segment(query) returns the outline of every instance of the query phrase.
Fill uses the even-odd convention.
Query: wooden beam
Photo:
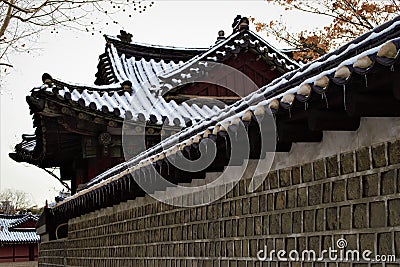
[[[203,96],[193,95],[183,94],[179,94],[177,95],[170,95],[165,97],[166,100],[181,100],[196,99],[215,100],[231,100],[236,101],[241,99],[241,97],[239,96]]]
[[[391,94],[387,95],[367,94],[362,94],[354,92],[348,92],[346,95],[346,112],[349,116],[356,117],[395,117],[400,116],[400,101]]]
[[[322,110],[318,110],[320,111],[315,111],[310,113],[308,117],[308,125],[311,131],[322,131],[326,130],[337,131],[353,131],[357,130],[360,124],[360,117],[352,117],[348,116],[346,112],[342,111]]]
[[[322,131],[312,131],[308,126],[307,121],[301,121],[293,123],[288,123],[282,122],[278,120],[277,122],[277,126],[278,142],[282,143],[301,142],[318,142],[322,141],[323,136]]]

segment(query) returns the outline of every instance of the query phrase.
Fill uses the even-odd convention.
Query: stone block
[[[232,220],[226,220],[224,223],[224,228],[225,236],[228,237],[232,237]]]
[[[375,250],[375,235],[373,234],[360,234],[360,241],[359,243],[361,252],[362,251],[369,250],[373,252],[374,254]]]
[[[267,210],[269,211],[273,211],[274,209],[274,195],[273,193],[269,193],[268,195],[267,193]]]
[[[279,192],[275,194],[275,208],[276,210],[280,210],[285,209],[286,205],[286,195],[284,190],[283,192]]]
[[[394,164],[400,163],[400,140],[396,140],[396,141],[388,143],[388,144],[389,164],[393,165]]]
[[[320,242],[320,237],[318,236],[313,236],[308,238],[308,247],[310,250],[314,250],[316,252],[321,251]]]
[[[394,194],[396,190],[395,186],[396,178],[396,170],[389,170],[391,171],[383,172],[381,175],[381,194],[383,195],[387,195]]]
[[[330,203],[331,201],[331,183],[329,182],[327,183],[325,183],[321,186],[323,186],[323,194],[322,199],[323,203]]]
[[[387,218],[386,211],[385,202],[383,201],[379,202],[374,202],[370,203],[370,216],[369,214],[370,220],[370,227],[378,228],[379,227],[385,227]]]
[[[286,204],[287,208],[295,208],[297,203],[295,202],[297,202],[296,191],[297,193],[296,189],[292,189],[292,190],[287,191],[287,202]]]
[[[326,226],[327,230],[336,230],[338,227],[337,210],[337,208],[336,207],[326,208]]]
[[[316,231],[324,231],[325,229],[325,210],[323,209],[317,209],[316,212],[316,217],[315,226]]]
[[[292,250],[295,250],[296,248],[296,239],[291,237],[292,238],[286,238],[285,241],[285,250],[288,252]]]
[[[230,204],[228,201],[223,203],[222,202],[222,207],[223,217],[228,217],[232,215],[231,213]]]
[[[259,196],[259,211],[260,213],[268,211],[267,210],[267,205],[266,198],[266,194],[262,194],[260,195]]]
[[[262,217],[260,216],[256,216],[258,217],[254,217],[254,233],[256,236],[260,236],[264,233],[262,233],[263,228]]]
[[[234,243],[234,257],[242,257],[242,253],[243,249],[242,246],[242,242],[239,240],[235,240]]]
[[[335,202],[340,202],[345,200],[346,194],[346,187],[345,185],[346,181],[344,180],[340,180],[338,181],[334,181],[332,184],[332,201]]]
[[[295,211],[297,212],[293,212],[292,219],[293,234],[294,233],[301,233],[302,231],[302,220],[303,222],[302,216],[302,212],[300,211]]]
[[[247,198],[243,198],[242,201],[242,214],[245,215],[250,213],[250,199],[246,197]]]
[[[340,215],[339,224],[339,228],[343,230],[347,230],[351,228],[352,224],[352,217],[351,210],[351,206],[342,206],[344,207],[340,207]]]
[[[344,153],[340,155],[341,174],[346,174],[353,173],[354,171],[354,163],[353,152],[347,152],[349,153]]]
[[[365,204],[356,204],[358,205],[354,205],[353,216],[353,227],[356,228],[365,228],[368,226],[367,213],[367,205]]]
[[[393,246],[393,240],[392,233],[379,233],[378,236],[378,253],[381,255],[391,255],[394,253]]]
[[[339,174],[339,168],[338,159],[336,155],[334,156],[333,156],[326,158],[326,168],[327,176],[328,178],[338,176]]]
[[[291,213],[286,213],[282,214],[282,232],[283,234],[287,234],[292,232],[292,217]]]
[[[325,161],[324,159],[320,159],[314,162],[313,161],[314,174],[315,180],[318,180],[326,178],[325,169]]]
[[[319,205],[321,202],[322,191],[321,188],[321,184],[317,184],[317,185],[310,186],[308,192],[308,197],[309,201],[308,201],[310,206]]]
[[[253,217],[248,217],[246,220],[246,236],[254,236],[254,221]]]
[[[276,250],[283,250],[285,248],[284,245],[284,238],[276,238],[275,241],[275,246]]]
[[[279,170],[279,178],[280,186],[283,187],[289,186],[291,184],[290,181],[290,176],[291,170],[289,169],[281,169],[283,170]]]
[[[269,217],[268,215],[264,215],[263,217],[262,232],[263,235],[268,235],[269,233]]]
[[[237,237],[238,235],[238,228],[239,220],[240,219],[236,218],[232,220],[232,235],[233,237]]]
[[[277,172],[276,171],[272,171],[268,174],[267,178],[270,184],[270,188],[273,189],[274,189],[278,188],[279,184]]]
[[[302,177],[302,181],[305,182],[309,182],[313,180],[313,175],[312,164],[310,163],[308,163],[301,166]]]
[[[351,200],[358,199],[361,197],[361,182],[359,177],[353,177],[355,178],[351,178],[347,179],[347,199]]]
[[[303,214],[304,231],[307,232],[314,232],[315,230],[315,211],[313,210],[305,210]]]
[[[400,232],[394,232],[394,238],[395,244],[394,242],[395,248],[395,255],[400,255]]]
[[[366,147],[359,149],[356,151],[356,155],[357,171],[362,171],[369,170],[370,168],[370,158],[369,147]]]
[[[297,189],[297,206],[299,207],[303,207],[307,206],[308,198],[307,187],[302,187]]]
[[[241,237],[245,236],[246,234],[246,218],[241,218],[239,219],[238,230],[238,236]]]
[[[251,210],[250,208],[251,214],[253,214],[258,213],[259,211],[259,197],[257,196],[253,196],[255,197],[251,197]]]
[[[382,167],[386,166],[387,165],[386,160],[386,148],[384,143],[378,145],[372,146],[372,160],[373,168]]]
[[[378,196],[379,194],[379,186],[380,182],[378,174],[372,174],[364,176],[363,177],[362,181],[363,183],[363,196],[365,197],[369,197]]]
[[[281,218],[280,214],[274,214],[269,217],[270,228],[270,234],[280,234],[281,232]]]
[[[329,248],[334,248],[334,246],[332,244],[332,238],[329,234],[328,236],[322,236],[322,249],[327,250],[329,250]]]
[[[249,240],[245,239],[241,240],[242,242],[242,256],[245,257],[250,257],[249,250]],[[217,263],[213,266],[218,266],[218,263]]]
[[[301,177],[300,166],[296,166],[292,168],[292,183],[295,184],[299,184],[301,181]]]
[[[400,193],[400,170],[397,170],[397,192]]]
[[[392,200],[388,200],[388,204],[389,222],[389,226],[400,226],[400,199],[394,199]]]
[[[345,235],[344,238],[347,242],[347,246],[346,249],[351,250],[356,250],[358,245],[358,238],[356,234],[347,234],[349,235]],[[336,249],[337,248],[337,244],[335,244]]]

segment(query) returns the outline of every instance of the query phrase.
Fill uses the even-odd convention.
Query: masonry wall
[[[271,171],[261,187],[254,193],[247,192],[249,179],[241,180],[228,195],[218,201],[207,206],[192,208],[183,208],[173,207],[155,201],[148,197],[124,203],[70,220],[68,239],[40,244],[39,266],[134,266],[278,266],[336,266],[340,267],[353,266],[400,266],[400,139],[395,139],[359,147],[304,163]],[[257,252],[267,246],[269,250],[314,250],[319,252],[330,247],[337,249],[336,241],[343,238],[347,241],[347,249],[370,250],[376,255],[397,255],[396,263],[369,263],[365,262],[341,263],[327,259],[320,262],[314,262],[306,260],[299,262],[262,262],[257,259]],[[251,178],[251,167],[244,176]]]

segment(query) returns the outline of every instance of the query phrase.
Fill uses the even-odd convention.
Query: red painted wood
[[[1,263],[8,262],[19,262],[33,260],[37,260],[38,258],[38,244],[29,244],[13,245],[9,245],[5,244],[1,246],[0,247],[0,261]]]
[[[235,75],[231,73],[225,73],[221,70],[211,72],[212,77],[221,77],[215,80],[223,86],[218,86],[214,84],[204,83],[196,83],[192,85],[181,88],[175,93],[179,94],[205,96],[246,96],[257,89],[251,83],[247,81],[240,75]],[[263,60],[256,60],[257,56],[253,53],[249,52],[243,52],[236,57],[232,57],[223,63],[238,70],[244,74],[256,84],[258,88],[267,84],[282,74],[275,70],[271,70],[271,65]],[[227,88],[234,88],[236,92],[226,89]]]

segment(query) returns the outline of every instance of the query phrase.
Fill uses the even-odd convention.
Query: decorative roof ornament
[[[42,80],[43,84],[47,84],[47,85],[51,86],[53,82],[53,79],[50,74],[46,73],[45,72],[42,76]]]
[[[125,81],[121,83],[121,87],[122,87],[124,91],[131,92],[132,92],[132,82],[128,80]]]
[[[219,32],[218,30],[218,35],[217,39],[216,44],[221,42],[226,39],[225,34],[226,33],[222,30],[220,30]]]
[[[241,15],[237,15],[232,25],[233,31],[234,33],[240,31],[249,30],[249,19],[246,17],[242,17]]]
[[[117,35],[117,36],[122,42],[127,43],[131,43],[132,41],[133,34],[132,36],[132,34],[127,32],[123,30],[120,30],[120,35]]]

